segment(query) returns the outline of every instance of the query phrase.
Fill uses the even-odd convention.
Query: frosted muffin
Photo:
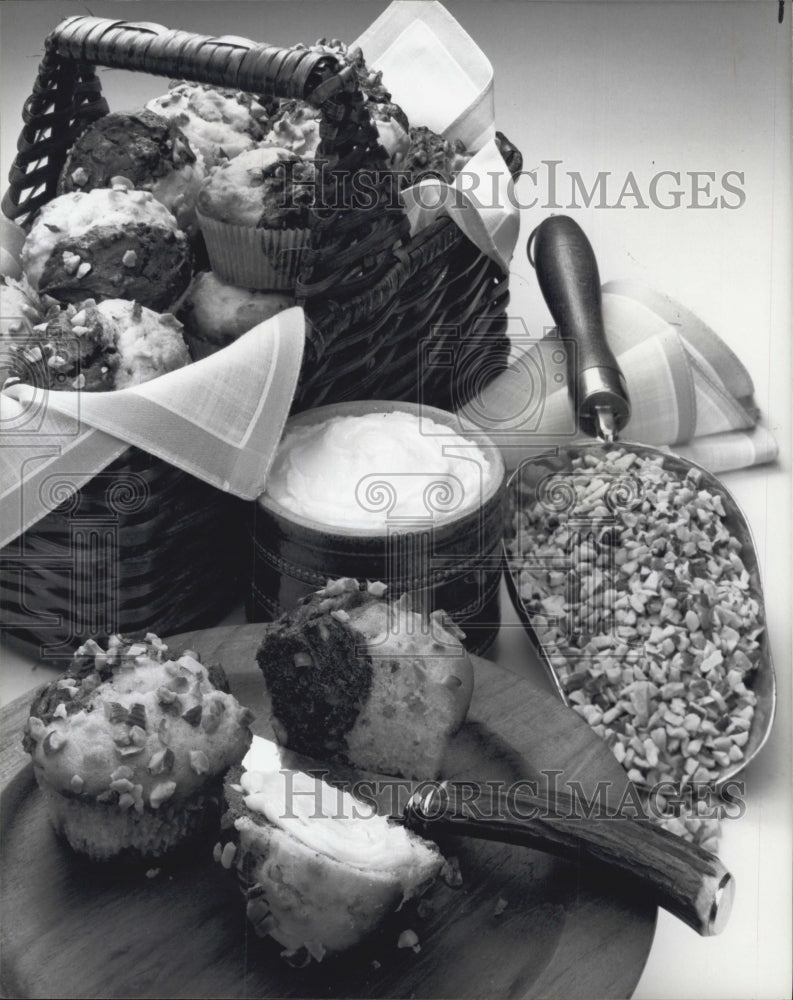
[[[91,124],[78,138],[69,151],[59,182],[58,193],[64,193],[110,187],[120,178],[126,179],[134,189],[150,191],[175,217],[179,228],[189,233],[196,229],[195,204],[199,188],[206,172],[201,154],[195,152],[174,121],[148,110],[108,114]]]
[[[68,672],[42,689],[32,704],[23,743],[32,760],[34,773],[54,828],[76,850],[94,860],[157,858],[217,820],[223,778],[228,769],[242,760],[250,741],[250,714],[231,695],[222,669],[204,667],[191,652],[173,659],[164,643],[150,633],[143,642],[111,637],[106,651],[91,639],[78,649]]]
[[[184,334],[192,359],[197,360],[221,349],[255,326],[295,304],[294,298],[288,294],[277,292],[265,292],[237,287],[224,282],[212,271],[205,271],[196,275],[183,301],[178,317],[184,325]]]
[[[283,616],[267,631],[256,656],[265,680],[274,731],[279,742],[300,753],[324,760],[336,760],[363,770],[421,780],[438,777],[450,739],[464,721],[473,691],[473,666],[461,642],[462,634],[443,612],[435,612],[427,619],[412,611],[404,598],[394,601],[386,600],[384,584],[372,584],[364,591],[354,579],[336,579]]]
[[[41,209],[22,247],[22,268],[31,285],[41,293],[50,295],[62,303],[79,302],[90,297],[95,299],[118,298],[133,299],[156,311],[167,310],[185,290],[191,278],[192,256],[186,235],[179,229],[175,217],[149,192],[129,189],[125,184],[119,187],[64,194],[55,198]]]
[[[67,390],[108,391],[137,385],[190,363],[190,357],[182,332],[182,326],[173,315],[157,313],[129,300],[108,299],[98,303],[90,299],[78,305],[70,305],[37,327],[26,341],[11,348],[9,371],[11,377],[39,387]]]
[[[269,126],[269,109],[254,95],[236,91],[181,81],[173,81],[167,93],[148,102],[146,108],[173,121],[187,137],[193,149],[201,153],[207,166],[211,167],[254,147],[263,137]]]
[[[224,834],[215,851],[216,860],[236,873],[247,901],[245,913],[258,936],[270,936],[284,947],[282,954],[292,965],[303,965],[349,949],[374,932],[387,915],[399,909],[405,901],[424,892],[440,872],[445,861],[435,845],[373,813],[371,806],[305,772],[283,770],[275,746],[255,736],[240,769],[231,771],[224,788],[228,810],[223,819]]]
[[[198,219],[206,243],[212,270],[224,281],[244,288],[278,290],[294,288],[303,252],[309,240],[309,211],[314,199],[314,166],[290,151],[274,146],[260,146],[214,168],[201,187],[198,200]]]

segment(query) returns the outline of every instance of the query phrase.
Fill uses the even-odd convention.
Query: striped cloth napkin
[[[778,446],[771,432],[761,424],[753,399],[753,382],[742,363],[716,333],[691,312],[663,294],[632,281],[610,281],[602,287],[603,318],[607,337],[625,377],[632,407],[631,418],[621,434],[627,440],[663,447],[695,462],[716,473],[772,462],[777,458]],[[553,336],[525,344],[513,355],[509,367],[458,412],[468,430],[484,430],[499,443],[509,468],[514,468],[524,459],[552,447],[562,446],[577,435],[577,424],[567,389],[566,365],[567,345]]]

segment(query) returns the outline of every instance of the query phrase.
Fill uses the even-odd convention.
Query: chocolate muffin
[[[137,111],[110,113],[88,126],[70,149],[58,185],[58,194],[111,187],[118,178],[125,178],[134,189],[150,191],[174,216],[180,229],[189,232],[196,227],[195,206],[198,190],[206,172],[202,155],[191,148],[190,143],[173,120],[145,109]]]
[[[181,295],[189,283],[192,271],[192,256],[186,235],[179,229],[175,217],[147,191],[132,190],[125,181],[110,189],[98,188],[86,193],[76,192],[60,195],[43,207],[34,222],[22,248],[22,265],[28,281],[41,294],[48,294],[62,303],[76,303],[87,299],[130,298],[156,311],[166,311]]]
[[[35,328],[27,338],[9,346],[9,377],[48,389],[108,391],[140,384],[190,363],[190,357],[180,323],[170,313],[160,314],[129,300],[107,299],[97,304],[92,298],[77,305],[69,305]]]

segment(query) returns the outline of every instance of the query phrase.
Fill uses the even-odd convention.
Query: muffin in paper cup
[[[145,861],[158,858],[217,825],[224,774],[243,759],[251,740],[249,725],[253,715],[232,696],[222,667],[202,665],[191,651],[170,655],[166,644],[150,632],[143,641],[111,635],[105,650],[91,638],[77,650],[70,668],[58,679],[43,687],[33,700],[23,739],[53,829],[76,851],[94,861]]]
[[[198,222],[205,240],[211,268],[222,280],[237,287],[259,290],[294,290],[304,251],[308,247],[310,230],[306,228],[278,230],[259,228],[218,221],[198,211]]]
[[[285,149],[273,146],[262,146],[245,152],[213,169],[199,191],[197,217],[206,244],[211,267],[221,279],[233,285],[257,290],[282,290],[294,288],[304,252],[309,243],[309,211],[314,199],[314,164]]]

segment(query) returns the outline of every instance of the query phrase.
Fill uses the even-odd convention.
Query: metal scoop
[[[541,638],[536,609],[530,612],[521,593],[532,558],[530,550],[543,542],[543,530],[531,538],[531,530],[515,537],[515,513],[538,501],[548,510],[546,525],[553,525],[554,511],[564,509],[576,489],[576,478],[585,483],[608,453],[621,452],[627,469],[625,479],[611,483],[604,500],[574,525],[583,537],[608,530],[609,520],[617,524],[620,512],[648,503],[647,517],[660,516],[660,509],[642,477],[643,461],[660,457],[663,469],[680,482],[689,477],[696,497],[708,495],[724,510],[724,521],[748,576],[748,591],[758,602],[760,620],[764,619],[760,574],[755,546],[746,519],[728,490],[712,474],[694,463],[649,446],[617,440],[631,413],[626,385],[618,363],[606,340],[601,307],[600,279],[594,252],[582,229],[568,216],[552,216],[540,224],[529,237],[527,251],[561,338],[576,345],[569,362],[569,386],[581,431],[598,437],[601,443],[574,442],[524,464],[510,477],[509,492],[513,515],[505,543],[508,588],[513,602],[560,696],[567,704],[579,678],[575,677],[576,650],[582,643],[582,629],[569,630],[566,653],[573,668],[573,681],[567,666],[562,677]],[[718,737],[725,749],[711,767],[707,783],[719,790],[751,761],[769,736],[775,708],[775,680],[766,629],[762,629],[753,672],[746,674],[746,685],[754,692],[756,702],[747,737],[739,736],[740,752],[726,750],[729,739]],[[730,727],[718,718],[718,706],[724,702],[723,690],[712,691],[715,675],[711,669],[698,678],[697,690],[701,691],[703,714],[710,726]],[[673,600],[686,595],[686,581],[676,578]],[[662,641],[656,681],[660,681],[664,662]],[[696,719],[685,719],[680,728],[697,726]],[[668,623],[651,636],[659,640]],[[689,616],[692,632],[701,624]],[[643,593],[633,602],[639,607]],[[707,569],[707,557],[699,561]],[[612,536],[619,547],[619,535]]]

